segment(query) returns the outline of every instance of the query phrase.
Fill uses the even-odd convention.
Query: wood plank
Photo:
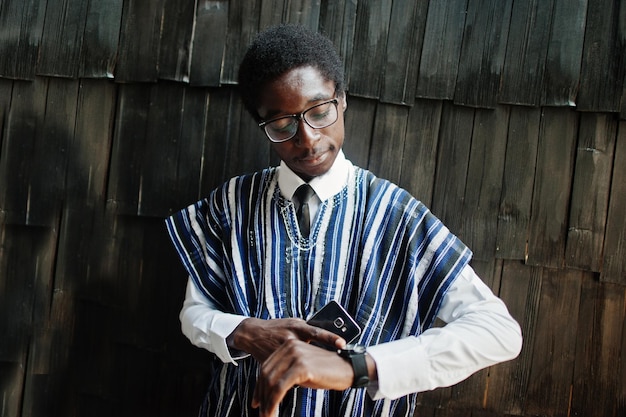
[[[582,272],[572,270],[564,271],[545,269],[543,274],[540,301],[534,334],[533,345],[528,347],[533,350],[530,375],[523,415],[533,415],[556,416],[566,415],[570,400],[570,393],[574,370],[574,361],[578,334],[577,330],[581,292]]]
[[[381,69],[384,65],[389,26],[391,17],[391,2],[381,2],[366,0],[359,3],[356,19],[356,29],[349,74],[350,86],[350,94],[370,98],[378,98],[380,93],[382,73]]]
[[[11,362],[3,360],[0,360],[0,374],[2,377],[0,380],[0,395],[2,395],[3,401],[3,413],[9,416],[19,416],[21,411],[21,407],[23,396],[23,388],[25,376],[25,368],[23,365],[26,359],[23,359],[18,362]]]
[[[409,116],[402,158],[402,167],[400,185],[429,207],[432,201],[436,168],[439,131],[442,112],[442,102],[440,101],[418,99],[409,110]]]
[[[0,327],[3,335],[3,342],[0,346],[0,367],[9,369],[11,374],[4,374],[0,386],[7,399],[7,408],[18,407],[21,413],[28,409],[24,396],[31,388],[33,371],[31,367],[32,357],[38,353],[33,350],[31,342],[44,327],[49,311],[54,260],[57,238],[56,231],[52,228],[1,225],[0,230],[0,245],[3,249],[0,253],[0,285],[3,289],[0,293]],[[10,387],[9,382],[19,383],[19,385]],[[10,375],[12,382],[6,379]],[[14,369],[17,365],[20,369]],[[19,395],[19,399],[13,398]]]
[[[301,25],[314,30],[318,30],[321,7],[321,2],[312,0],[267,0],[262,2],[260,12],[259,27],[262,28],[283,23],[292,23]]]
[[[2,204],[6,222],[49,226],[55,224],[61,201],[64,196],[68,149],[74,134],[74,123],[76,111],[76,99],[78,91],[78,82],[69,80],[51,79],[48,84],[42,80],[31,83],[15,83],[13,95],[13,105],[7,120],[6,135],[3,141],[3,155],[7,155],[1,165],[3,198]]]
[[[498,225],[498,218],[502,188],[506,149],[509,114],[509,108],[501,106],[493,110],[480,109],[476,111],[471,143],[470,156],[463,202],[461,209],[464,221],[460,234],[465,242],[472,250],[476,259],[490,261],[495,257]]]
[[[461,50],[458,74],[454,96],[454,102],[458,104],[488,108],[495,108],[497,104],[497,96],[498,92],[508,36],[512,4],[512,0],[469,0]]]
[[[516,0],[513,4],[511,22],[499,95],[499,99],[501,103],[536,106],[540,104],[544,80],[546,61],[546,55],[538,52],[547,50],[551,31],[552,13],[555,0]]]
[[[157,80],[158,74],[158,56],[160,47],[161,23],[163,16],[163,5],[165,0],[154,0],[149,2],[138,0],[128,0],[124,2],[123,8],[118,59],[115,74],[116,82],[153,82]]]
[[[123,5],[123,0],[110,0],[103,2],[89,1],[88,6],[80,60],[79,78],[113,78],[114,74],[120,37],[121,24]]]
[[[0,152],[0,211],[3,221],[9,224],[14,223],[25,224],[28,214],[28,194],[31,171],[32,158],[45,107],[45,97],[47,89],[47,82],[39,77],[35,82],[15,82],[10,100],[10,107],[7,112],[3,130],[2,152]]]
[[[568,109],[544,108],[540,132],[535,183],[533,192],[532,213],[528,243],[527,263],[531,265],[559,268],[563,267],[568,223],[569,206],[578,124],[578,113]]]
[[[271,0],[267,1],[263,1],[260,7],[259,26],[261,28],[267,27],[279,24],[283,22],[284,18],[285,10],[288,6],[289,0]]]
[[[534,109],[515,106],[511,108],[509,124],[506,154],[498,223],[496,250],[496,257],[506,259],[525,259],[531,212],[532,194],[535,172],[541,113],[540,109]]]
[[[230,114],[232,110],[230,105],[238,99],[237,93],[234,88],[220,88],[210,90],[209,93],[207,117],[204,135],[203,162],[201,177],[200,192],[200,196],[204,197],[213,189],[225,181],[226,177],[225,171],[227,156],[226,150],[231,140],[231,131],[234,127],[231,123]],[[192,201],[186,201],[182,207],[192,203]]]
[[[550,38],[547,48],[547,54],[544,78],[544,85],[542,95],[542,105],[559,106],[575,106],[580,77],[580,71],[585,33],[585,23],[588,0],[555,0]]]
[[[29,184],[28,206],[29,210],[27,221],[30,225],[55,226],[62,207],[65,192],[69,150],[74,138],[79,84],[78,80],[73,80],[57,78],[50,78],[47,91],[45,114],[42,121],[41,131],[37,140],[32,158],[33,164],[30,168],[32,172]]]
[[[376,113],[378,101],[351,96],[348,99],[348,106],[344,114],[345,138],[343,148],[346,157],[356,165],[364,168],[368,167],[368,162],[376,117]]]
[[[106,187],[108,176],[115,113],[117,101],[117,89],[115,84],[98,80],[86,80],[81,80],[78,98],[76,122],[76,131],[68,151],[68,163],[65,198],[65,202],[80,201],[95,207],[102,207],[106,199]]]
[[[471,144],[471,138],[474,120],[474,109],[445,103],[443,109],[440,132],[432,210],[453,233],[464,239],[459,233],[464,229],[463,208]]]
[[[76,78],[80,67],[80,59],[86,22],[87,8],[87,1],[56,0],[47,2],[44,26],[37,67],[37,75],[43,75]]]
[[[324,2],[320,11],[320,16],[319,31],[329,37],[333,42],[338,53],[344,64],[345,80],[346,87],[349,91],[351,67],[356,26],[357,7],[358,3],[350,0],[339,0]]]
[[[29,80],[34,79],[36,65],[43,26],[47,0],[5,0],[0,3],[0,25],[3,29],[3,39],[0,43],[0,76],[16,79]]]
[[[412,105],[415,100],[417,77],[419,66],[419,58],[421,54],[425,24],[428,8],[428,2],[416,2],[412,0],[393,1],[385,59],[384,74],[381,81],[381,101],[398,104]]]
[[[170,201],[170,210],[180,208],[180,202],[186,202],[190,203],[202,197],[200,193],[202,169],[204,160],[202,156],[206,145],[206,129],[210,96],[208,90],[196,88],[186,88],[184,97],[181,132],[178,144],[178,154],[175,191]]]
[[[140,177],[140,184],[137,214],[148,216],[164,216],[177,206],[177,185],[178,153],[181,137],[184,94],[184,87],[179,83],[161,83],[153,86],[147,124],[146,146],[143,150]]]
[[[222,67],[228,22],[229,6],[230,2],[226,0],[216,1],[200,0],[196,6],[195,25],[192,42],[190,77],[190,84],[201,86],[219,86]]]
[[[566,266],[599,272],[602,268],[603,245],[610,193],[610,188],[617,128],[617,122],[611,115],[603,114],[590,114],[582,113],[581,115],[571,203],[570,208],[566,250]]]
[[[240,63],[243,58],[248,47],[259,30],[259,20],[261,0],[250,0],[252,1],[234,2],[229,2],[229,6],[228,27],[222,67],[221,79],[221,83],[226,84],[235,84],[237,81],[237,76]]]
[[[163,0],[163,18],[161,24],[161,33],[160,48],[158,58],[158,77],[162,79],[185,82],[189,82],[189,75],[191,48],[194,26],[194,18],[196,11],[196,1],[181,2],[177,0]]]
[[[467,9],[467,0],[453,0],[444,2],[436,1],[429,4],[423,47],[420,62],[420,67],[417,85],[417,97],[440,99],[452,99],[455,91],[465,18]]]
[[[580,86],[577,103],[578,109],[582,111],[611,112],[619,112],[623,85],[626,75],[626,67],[624,63],[626,51],[624,19],[626,15],[626,5],[623,1],[605,0],[599,1],[590,1],[587,10],[587,18],[581,71]]]
[[[148,115],[151,97],[151,87],[144,84],[124,84],[119,87],[115,121],[114,136],[111,158],[108,186],[108,196],[107,204],[111,206],[111,211],[122,214],[133,214],[137,213],[143,155],[147,143]]]
[[[626,218],[624,214],[626,211],[626,177],[626,122],[621,120],[616,141],[614,167],[612,176],[609,208],[605,234],[604,249],[604,263],[600,277],[601,281],[618,283],[626,286]]]
[[[386,179],[396,184],[400,184],[403,155],[403,151],[409,111],[409,107],[382,103],[378,105],[374,123],[374,131],[370,149],[369,161],[368,168],[378,176]]]
[[[609,283],[598,283],[590,272],[583,280],[581,302],[578,325],[578,334],[572,393],[571,415],[580,415],[616,417],[623,415],[618,412],[619,399],[624,381],[615,366],[621,362],[622,335],[624,330],[626,303],[626,292],[623,286]]]
[[[120,139],[114,144],[111,180],[112,188],[110,193],[118,211],[122,213],[162,217],[181,207],[181,202],[190,203],[197,198],[199,187],[207,100],[204,92],[199,89],[186,95],[187,87],[179,83],[160,83],[151,87],[123,89],[120,107],[122,111],[116,136]],[[131,180],[128,175],[137,176]]]
[[[2,143],[5,132],[4,127],[7,122],[8,116],[10,110],[12,93],[13,87],[13,82],[12,80],[0,78],[0,150],[2,150]],[[2,164],[1,159],[2,154],[0,151],[0,165]]]
[[[229,121],[230,127],[226,141],[226,154],[225,158],[226,164],[225,168],[226,178],[263,169],[271,165],[277,165],[280,161],[276,158],[272,159],[273,154],[271,151],[270,142],[254,120],[244,108],[238,95],[234,93],[231,97]],[[224,146],[223,142],[224,138],[223,131],[217,136],[211,136],[221,142],[218,146]]]
[[[543,272],[542,268],[530,267],[518,261],[512,261],[504,260],[498,295],[505,303],[512,316],[517,320],[521,327],[524,340],[521,353],[516,359],[490,367],[489,382],[484,404],[486,408],[513,415],[524,415],[524,406],[528,395],[527,390],[530,380],[531,365],[533,360],[533,350],[541,292]]]

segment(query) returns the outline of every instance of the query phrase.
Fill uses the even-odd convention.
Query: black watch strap
[[[349,360],[352,366],[354,374],[354,378],[352,386],[354,388],[361,388],[367,386],[369,382],[369,377],[367,365],[365,347],[358,345],[347,345],[345,348],[338,351],[339,355]]]

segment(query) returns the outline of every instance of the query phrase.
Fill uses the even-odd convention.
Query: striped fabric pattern
[[[277,185],[277,169],[273,168],[234,178],[202,200],[167,219],[166,224],[175,247],[196,286],[224,312],[269,319],[291,317],[308,318],[330,300],[336,300],[348,310],[364,330],[359,342],[365,345],[373,345],[421,333],[432,325],[446,289],[469,261],[471,253],[425,206],[402,189],[358,167],[353,167],[347,186],[338,194],[321,204],[308,239],[299,236],[294,205],[282,197]],[[335,392],[296,388],[283,401],[279,416],[412,416],[416,395],[393,400],[371,401],[364,389]],[[256,410],[248,410],[258,368],[252,358],[246,358],[237,366],[224,364],[217,359],[212,361],[211,383],[201,412],[202,416],[241,416],[256,415]]]

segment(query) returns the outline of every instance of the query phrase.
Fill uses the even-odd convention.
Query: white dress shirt
[[[521,350],[522,338],[519,325],[511,316],[503,302],[484,284],[471,267],[467,265],[458,278],[453,281],[444,298],[438,316],[447,325],[429,329],[420,335],[378,345],[367,347],[367,352],[376,363],[378,381],[370,384],[367,391],[373,399],[387,398],[392,399],[414,392],[420,392],[455,384],[465,379],[478,370],[494,364],[515,358]],[[245,317],[220,311],[188,280],[186,295],[180,315],[182,331],[194,345],[212,352],[224,362],[237,364],[236,360],[248,355],[230,351],[226,344],[226,339]],[[313,223],[320,203],[338,193],[345,185],[352,165],[340,151],[332,168],[325,174],[315,178],[309,183],[317,195],[308,202]],[[282,162],[278,172],[279,187],[285,198],[291,199],[297,187],[304,182]]]

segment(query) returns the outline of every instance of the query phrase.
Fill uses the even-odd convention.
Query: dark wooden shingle
[[[115,67],[119,45],[123,4],[123,0],[109,0],[105,1],[89,1],[81,53],[79,77],[92,78],[114,78]]]
[[[496,258],[525,260],[532,204],[541,113],[539,109],[520,107],[511,107],[502,190],[498,220],[498,226],[496,250]]]
[[[0,43],[0,76],[17,79],[34,79],[35,71],[43,27],[47,0],[4,0],[0,5],[0,26],[3,32],[3,37]]]
[[[577,102],[578,108],[585,111],[616,112],[620,110],[620,101],[626,72],[626,27],[623,22],[626,17],[626,2],[618,0],[595,0],[589,2],[588,6],[579,95]]]
[[[47,2],[43,34],[38,57],[37,74],[44,75],[76,78],[80,67],[80,59],[86,22],[87,8],[88,2],[67,0],[61,0]]]
[[[453,99],[455,90],[463,35],[464,24],[467,10],[467,0],[452,0],[450,1],[432,1],[429,6],[423,43],[417,87],[417,97],[439,99]]]
[[[543,86],[546,61],[546,55],[551,27],[554,0],[517,0],[513,2],[510,28],[499,94],[499,102],[508,104],[537,106],[541,103],[540,99]]]
[[[117,64],[115,74],[116,81],[123,82],[153,82],[157,80],[161,32],[161,24],[163,16],[163,0],[153,0],[148,2],[140,0],[126,0],[124,2]]]
[[[196,9],[195,24],[192,43],[190,77],[190,85],[207,86],[219,86],[221,77],[222,65],[226,40],[226,35],[228,23],[228,18],[229,2],[225,0],[223,1],[201,1]]]
[[[610,193],[611,175],[613,168],[614,152],[617,128],[617,122],[611,115],[601,114],[588,114],[582,113],[580,122],[571,202],[570,209],[566,251],[566,262],[567,266],[585,270],[599,272],[602,268],[603,245]]]
[[[391,15],[391,2],[385,2],[370,1],[359,2],[356,24],[355,37],[350,67],[350,94],[373,98],[379,98],[381,84],[381,77],[384,66],[385,52],[388,39],[389,26]]]
[[[573,170],[578,122],[578,115],[573,111],[563,111],[558,109],[546,108],[543,112],[537,155],[537,168],[534,185],[528,246],[527,263],[531,265],[542,266],[560,269],[564,266],[564,261]]]
[[[497,104],[497,98],[507,41],[512,4],[512,0],[469,0],[463,35],[459,66],[454,97],[454,103],[478,107],[494,108]]]

